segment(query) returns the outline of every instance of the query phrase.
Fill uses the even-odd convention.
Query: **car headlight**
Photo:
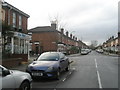
[[[30,70],[34,67],[30,66],[27,66],[26,71],[32,71]]]
[[[51,66],[52,67],[47,67],[49,68],[45,71],[49,72],[47,71],[51,71],[55,68]]]

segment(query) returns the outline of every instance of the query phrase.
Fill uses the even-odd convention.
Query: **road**
[[[73,57],[69,57],[69,59],[73,61],[73,63],[71,63],[71,67],[70,71],[66,72],[64,72],[61,74],[61,78],[60,80],[44,79],[37,80],[33,81],[32,87],[35,88],[52,88],[50,89],[57,88],[118,88],[118,57],[114,57],[101,54],[98,53],[94,51],[93,51],[87,55],[81,55]]]

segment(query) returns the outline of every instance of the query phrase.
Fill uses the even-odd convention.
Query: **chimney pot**
[[[64,34],[64,30],[65,29],[61,28],[61,33]]]
[[[68,38],[68,32],[67,30],[66,35]]]
[[[70,38],[72,39],[72,34],[70,34]]]
[[[51,22],[53,23],[51,23],[51,28],[54,30],[56,30],[56,25],[57,27],[56,23]]]

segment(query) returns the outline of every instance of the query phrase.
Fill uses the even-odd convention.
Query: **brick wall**
[[[32,36],[32,44],[33,42],[32,46],[32,50],[35,52],[36,45],[34,43],[35,41],[39,41],[40,43],[40,45],[38,46],[43,47],[43,51],[41,52],[48,51],[56,51],[57,49],[56,43],[57,39],[57,35],[56,32],[48,32],[50,33],[46,32],[42,32],[44,33],[33,33]],[[39,52],[40,54],[40,49]]]
[[[22,17],[22,28],[24,33],[27,33],[27,23],[28,25],[27,21],[27,17],[26,17],[23,15],[15,11],[11,10],[9,12],[9,9],[7,8],[3,9],[5,10],[5,23],[8,24],[8,16],[9,14],[8,13],[10,12],[10,25],[13,26],[13,12],[16,13],[16,28],[19,28],[19,15],[23,16]]]

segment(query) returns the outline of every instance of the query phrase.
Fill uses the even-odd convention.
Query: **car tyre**
[[[69,64],[65,70],[68,71],[70,70],[70,66]]]
[[[59,69],[56,73],[56,80],[59,80],[60,78],[60,71]]]
[[[30,83],[26,81],[24,81],[21,85],[19,90],[30,90]]]

